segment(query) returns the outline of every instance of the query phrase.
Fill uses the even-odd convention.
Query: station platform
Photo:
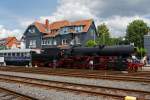
[[[143,69],[140,71],[150,71],[150,65],[147,65],[141,68]]]

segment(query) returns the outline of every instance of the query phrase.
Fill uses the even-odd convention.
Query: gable
[[[24,33],[24,36],[30,36],[41,35],[42,34],[35,25],[32,25],[28,26],[28,27]]]
[[[94,32],[97,36],[97,32],[96,27],[93,21],[88,30],[88,33]]]

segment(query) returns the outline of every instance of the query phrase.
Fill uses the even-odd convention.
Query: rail
[[[143,98],[144,97],[140,97],[142,93],[143,96],[150,96],[150,92],[146,91],[136,90],[128,89],[114,88],[110,87],[98,86],[89,85],[81,84],[72,83],[66,82],[52,81],[40,79],[31,78],[16,76],[4,75],[0,75],[0,79],[3,80],[11,81],[16,82],[30,84],[38,86],[53,88],[64,90],[72,91],[81,92],[97,95],[103,95],[111,97],[119,98],[123,100],[123,98],[127,95],[123,95],[119,94],[117,95],[115,91],[123,92],[127,94],[133,94],[134,92],[134,96],[136,94],[139,94],[138,98],[140,100],[139,98]],[[107,90],[112,91],[116,94],[113,94],[109,92],[103,92]],[[150,100],[150,99],[146,98],[145,100]]]
[[[0,87],[0,90],[2,90],[6,92],[8,92],[14,95],[16,95],[22,98],[22,100],[39,100],[37,98],[29,96],[30,95],[26,95],[16,91],[12,90],[2,87]]]

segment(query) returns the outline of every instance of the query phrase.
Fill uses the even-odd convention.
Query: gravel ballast
[[[0,71],[0,74],[9,75],[18,76],[27,77],[40,79],[51,80],[63,82],[68,82],[81,84],[94,85],[100,86],[113,87],[119,88],[132,89],[138,90],[149,91],[150,93],[150,84],[142,82],[134,82],[128,81],[130,82],[123,81],[111,80],[95,79],[82,78],[76,77],[59,76],[53,75],[44,75],[38,74],[26,73],[16,72],[12,72]]]
[[[114,99],[104,96],[106,97],[102,96],[94,96],[86,94],[82,94],[65,91],[60,91],[52,89],[49,90],[47,89],[36,87],[30,86],[32,85],[27,85],[16,83],[9,83],[1,81],[0,82],[0,87],[1,87],[9,89],[16,91],[20,92],[18,93],[24,93],[22,94],[28,95],[34,97],[35,97],[40,100],[116,100],[118,99]]]

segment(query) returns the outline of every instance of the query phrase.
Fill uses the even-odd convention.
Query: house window
[[[76,32],[82,32],[83,28],[83,26],[76,26],[75,29]]]
[[[69,30],[69,28],[68,27],[64,27],[62,28],[61,28],[59,32],[61,33],[59,34],[67,34]]]
[[[36,40],[30,40],[29,46],[32,48],[36,48]]]
[[[49,44],[48,43],[48,40],[45,40],[45,45]]]
[[[49,29],[45,29],[46,32],[49,33],[52,31]]]
[[[68,29],[66,26],[64,29],[64,33],[65,33],[69,30]]]
[[[95,31],[96,30],[92,29],[90,31],[91,36],[94,36],[95,35]]]
[[[31,39],[29,45],[32,45],[32,41]]]
[[[44,40],[42,40],[42,45],[44,45]]]
[[[57,41],[55,39],[53,42],[54,45],[57,45]]]
[[[79,36],[75,36],[75,40],[76,44],[81,44],[81,42]]]
[[[62,45],[66,45],[67,44],[67,40],[65,39],[62,40]]]
[[[48,45],[52,45],[52,39],[49,39],[48,41]]]
[[[47,40],[47,45],[49,45],[49,40]]]
[[[70,43],[70,45],[74,45],[74,41],[76,40],[72,39]]]
[[[32,28],[28,30],[30,33],[35,33],[35,28]]]
[[[42,40],[42,45],[47,45],[48,44],[47,40]]]

